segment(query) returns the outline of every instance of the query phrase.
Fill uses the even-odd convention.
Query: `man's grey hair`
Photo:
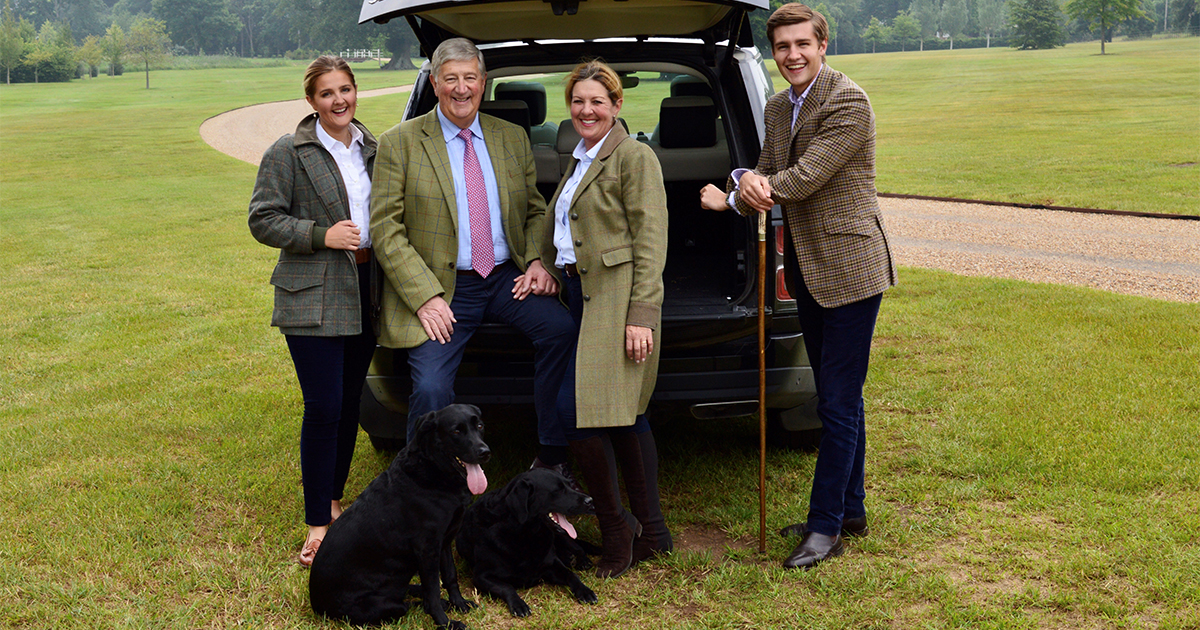
[[[448,61],[469,61],[475,58],[478,62],[478,66],[480,74],[486,74],[484,58],[482,53],[470,40],[463,38],[453,38],[444,41],[438,46],[431,58],[432,70],[432,76],[436,79],[439,75],[441,65]]]

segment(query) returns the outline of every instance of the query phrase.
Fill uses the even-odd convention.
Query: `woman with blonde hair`
[[[303,394],[304,408],[300,444],[300,461],[308,535],[298,557],[301,565],[310,566],[330,523],[340,515],[343,492],[357,438],[360,394],[376,343],[372,322],[372,259],[369,226],[370,177],[376,149],[375,137],[355,118],[357,89],[351,68],[341,57],[321,56],[308,66],[303,82],[306,99],[315,111],[300,121],[294,133],[281,137],[263,155],[249,208],[249,230],[260,243],[281,249],[270,283],[275,287],[275,303],[271,321],[285,336]]]
[[[581,62],[567,77],[566,96],[573,127],[581,137],[566,175],[548,206],[541,250],[544,264],[555,275],[579,331],[577,348],[559,394],[559,414],[573,454],[595,503],[604,552],[596,567],[598,577],[617,577],[639,560],[670,551],[673,545],[659,503],[657,484],[657,450],[645,412],[656,382],[663,293],[662,275],[667,251],[666,193],[658,160],[650,148],[630,137],[617,118],[624,99],[619,75],[600,60]],[[624,510],[617,478],[619,467],[631,508]]]

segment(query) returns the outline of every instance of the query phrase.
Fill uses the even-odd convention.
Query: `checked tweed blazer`
[[[275,303],[271,323],[284,334],[307,336],[345,336],[361,334],[363,325],[358,276],[353,251],[326,248],[324,242],[326,231],[337,222],[351,219],[347,192],[335,160],[321,144],[316,134],[318,115],[314,112],[299,123],[294,134],[284,135],[266,150],[261,161],[249,208],[248,222],[251,233],[260,243],[281,249],[270,283],[275,286]],[[372,168],[376,150],[376,139],[355,119],[352,123],[363,133],[362,155],[368,174]]]
[[[792,104],[785,89],[769,99],[765,112],[766,139],[755,172],[768,177],[774,200],[782,206],[787,232],[793,247],[804,282],[820,307],[835,308],[874,296],[897,283],[897,274],[877,200],[875,185],[875,132],[874,115],[865,91],[843,74],[825,65],[819,72],[792,128]],[[736,208],[742,215],[753,215],[755,211],[737,196]],[[786,277],[788,291],[795,295],[794,278]]]
[[[379,344],[393,348],[412,348],[429,339],[416,316],[416,310],[431,298],[440,295],[453,306],[456,275],[458,217],[452,171],[436,108],[387,130],[380,138],[373,179],[371,203],[371,231],[375,255],[385,274]],[[481,112],[480,123],[499,189],[501,220],[513,262],[524,272],[528,263],[539,258],[538,249],[545,210],[544,198],[536,190],[536,169],[529,140],[522,128]]]

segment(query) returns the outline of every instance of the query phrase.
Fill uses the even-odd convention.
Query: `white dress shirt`
[[[580,140],[573,152],[573,156],[577,161],[573,172],[563,187],[555,206],[555,228],[553,242],[557,250],[555,266],[561,269],[567,264],[572,264],[576,262],[569,216],[570,207],[580,182],[596,157],[608,136],[608,133],[589,150],[585,148],[584,140]]]
[[[329,135],[318,121],[316,127],[318,139],[334,159],[339,169],[349,202],[350,218],[360,230],[359,248],[371,248],[371,241],[369,232],[370,218],[369,211],[371,188],[371,181],[362,155],[363,141],[363,134],[354,124],[350,125],[352,139],[349,147]]]
[[[470,217],[463,163],[466,143],[458,136],[462,129],[449,120],[438,106],[437,113],[445,141],[454,182],[458,223],[458,256],[455,269],[462,270],[472,270],[472,258]],[[509,249],[501,220],[499,191],[496,177],[477,114],[469,128],[472,133],[472,143],[483,174],[490,216],[495,266],[499,266],[510,258]]]

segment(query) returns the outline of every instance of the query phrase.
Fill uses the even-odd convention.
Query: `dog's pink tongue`
[[[565,530],[569,537],[573,539],[577,538],[577,533],[574,527],[567,519],[565,515],[558,513],[553,513],[552,516],[555,521],[561,528]]]
[[[487,486],[487,479],[481,467],[477,464],[466,464],[467,478],[468,488],[473,495],[479,495],[485,493]]]

